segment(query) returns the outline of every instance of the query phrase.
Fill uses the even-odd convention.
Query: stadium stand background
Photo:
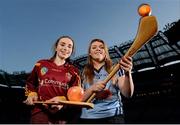
[[[135,86],[135,91],[133,97],[129,99],[123,98],[124,109],[125,113],[126,123],[180,123],[180,118],[179,120],[180,112],[180,101],[179,97],[180,93],[180,43],[180,20],[176,21],[178,22],[174,22],[165,26],[164,31],[159,31],[133,58],[133,73],[132,73]],[[25,82],[29,74],[23,71],[21,72],[14,72],[12,75],[0,69],[0,123],[9,123],[7,124],[16,123],[29,123],[30,111],[31,107],[27,106],[23,104],[23,100],[25,100],[24,90]],[[109,48],[110,56],[115,64],[125,53],[132,44],[133,40],[131,40],[121,44],[113,46]],[[83,55],[73,59],[73,63],[82,71],[87,59],[87,55]]]

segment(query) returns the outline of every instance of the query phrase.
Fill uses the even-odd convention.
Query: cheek
[[[69,54],[72,54],[73,52],[73,50],[71,49],[69,49]]]
[[[60,45],[59,47],[58,45],[55,50],[58,51],[61,49]]]
[[[99,60],[104,60],[105,59],[105,55],[103,53],[99,58],[101,59]]]
[[[91,52],[89,54],[92,58],[94,55],[96,55]]]
[[[105,57],[106,57],[106,53],[104,51],[102,55]]]

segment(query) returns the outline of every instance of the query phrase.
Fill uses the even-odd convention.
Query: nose
[[[67,48],[69,47],[65,46],[64,45],[63,50],[67,50]]]
[[[101,51],[100,47],[97,47],[96,51]]]

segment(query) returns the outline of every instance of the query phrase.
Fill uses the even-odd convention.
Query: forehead
[[[73,41],[71,39],[67,38],[61,38],[59,41],[59,43],[69,44],[73,45]]]
[[[104,46],[104,44],[102,42],[96,41],[92,43],[91,46],[102,46],[100,45]]]

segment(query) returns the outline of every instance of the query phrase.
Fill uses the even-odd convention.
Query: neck
[[[66,60],[65,62],[65,59],[63,59],[56,57],[54,61],[54,63],[58,66],[65,64]]]
[[[95,69],[99,70],[105,63],[104,61],[102,62],[98,62],[94,60],[93,61],[93,65]]]

